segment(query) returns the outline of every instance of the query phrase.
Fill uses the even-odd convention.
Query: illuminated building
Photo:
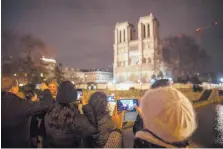
[[[85,72],[86,79],[86,83],[106,83],[112,81],[112,72],[104,71],[88,71],[90,72]]]
[[[142,82],[148,82],[151,78],[153,74],[158,74],[161,70],[163,73],[162,64],[162,54],[161,47],[159,41],[159,23],[157,19],[151,14],[148,16],[140,17],[138,24],[138,30],[136,33],[134,26],[127,22],[117,23],[114,31],[115,37],[114,46],[113,44],[114,52],[114,60],[113,67],[114,79],[118,82],[128,81],[138,82],[139,79],[141,83]]]
[[[54,72],[56,64],[56,60],[43,57],[42,56],[41,60],[46,70],[48,71],[47,76],[42,76],[47,79],[49,78],[53,78],[54,76]]]
[[[85,80],[85,73],[80,71],[81,70],[79,70],[72,68],[65,67],[63,70],[64,75],[65,79],[69,80],[75,83],[75,84],[79,83],[83,83]]]

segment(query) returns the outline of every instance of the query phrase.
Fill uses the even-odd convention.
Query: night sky
[[[223,0],[2,0],[2,29],[11,29],[24,34],[32,34],[42,39],[46,44],[55,48],[56,57],[55,58],[60,61],[66,66],[77,68],[98,68],[111,66],[113,61],[113,46],[114,36],[113,32],[116,22],[121,22],[128,21],[136,26],[140,16],[145,16],[152,12],[158,19],[160,23],[160,27],[161,39],[171,35],[178,35],[182,33],[190,34],[198,27],[207,26],[217,19],[220,24],[203,32],[201,38],[202,47],[212,56],[213,62],[213,69],[216,71],[223,71],[223,8]]]

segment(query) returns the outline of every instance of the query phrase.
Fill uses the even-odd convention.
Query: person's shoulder
[[[7,100],[11,100],[10,99],[14,101],[25,101],[25,99],[20,97],[19,96],[9,92],[3,92],[2,95],[3,95],[2,98]]]

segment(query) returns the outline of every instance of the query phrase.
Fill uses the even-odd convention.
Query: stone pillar
[[[142,64],[143,52],[143,50],[142,45],[143,47],[142,42],[141,40],[138,46],[139,56],[139,64]]]
[[[154,24],[155,24],[153,20],[150,24],[150,37],[154,38],[156,35],[154,34],[155,32],[154,28]]]
[[[128,28],[126,28],[125,31],[125,42],[127,42],[129,41],[128,38],[129,40],[128,36],[129,36],[128,32]]]
[[[140,22],[138,24],[138,40],[142,40],[142,26]]]
[[[114,42],[116,45],[118,42],[118,30],[116,28],[114,31],[114,37],[115,35]]]
[[[129,42],[131,39],[132,34],[131,29],[129,26],[127,29],[127,38]]]

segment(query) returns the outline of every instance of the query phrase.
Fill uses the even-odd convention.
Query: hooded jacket
[[[33,102],[25,100],[22,99],[15,95],[15,94],[7,92],[2,92],[2,139],[2,147],[5,148],[23,148],[30,147],[30,128],[31,116],[39,114],[44,112],[48,110],[48,109],[51,105],[52,97],[49,90],[45,90],[43,94],[43,101],[37,102]]]
[[[103,148],[108,140],[110,134],[114,128],[114,126],[111,117],[108,113],[99,118],[96,116],[95,115],[91,106],[90,105],[86,105],[84,106],[83,107],[83,111],[84,113],[88,118],[93,125],[95,127],[96,131],[93,135],[89,136],[86,140],[86,147],[89,148]]]
[[[56,98],[56,102],[51,110],[49,110],[45,117],[46,138],[47,138],[48,147],[57,148],[75,148],[82,147],[83,143],[82,142],[84,138],[91,135],[96,132],[95,128],[84,115],[81,115],[79,111],[77,106],[70,104],[73,102],[77,99],[77,94],[75,89],[73,85],[70,81],[66,81],[61,83],[58,89],[57,97]],[[57,114],[61,112],[67,113],[65,112],[67,111],[55,111],[58,113],[53,113],[55,109],[54,108],[61,110],[67,109],[70,113],[72,111],[71,115],[74,116],[71,123],[63,123],[62,122],[63,126],[60,127],[52,125],[54,118],[52,118],[52,114]],[[69,115],[62,115],[63,118],[69,118]],[[63,119],[61,119],[61,121],[66,121]],[[68,124],[66,125],[64,126],[64,124]],[[88,113],[88,111],[85,112]],[[57,117],[60,118],[62,117]]]

